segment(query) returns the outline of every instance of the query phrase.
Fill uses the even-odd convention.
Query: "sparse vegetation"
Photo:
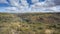
[[[60,13],[31,13],[27,14],[29,13],[23,14],[12,14],[4,13],[0,13],[0,34],[60,34]]]

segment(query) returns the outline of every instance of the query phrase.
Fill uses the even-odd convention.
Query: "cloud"
[[[19,0],[9,0],[11,6],[19,6]]]
[[[60,5],[60,0],[54,0],[55,5]]]
[[[0,0],[0,3],[9,3],[5,0]]]
[[[36,3],[40,1],[38,0],[32,0],[32,3]]]
[[[27,3],[27,0],[9,0],[11,6],[14,6],[12,7],[6,7],[4,10],[8,12],[12,12],[19,13],[32,12],[59,12],[60,11],[60,2],[59,4],[60,1],[58,0],[59,1],[53,0],[46,0],[42,2],[39,2],[39,0],[31,0],[32,2],[30,3],[34,3],[33,4],[29,6],[29,3]],[[6,0],[2,1],[4,0],[1,0],[0,3],[2,2],[6,2]],[[59,6],[57,6],[58,4]],[[21,2],[20,3],[20,1],[21,1]],[[9,4],[9,3],[8,2],[8,4]]]

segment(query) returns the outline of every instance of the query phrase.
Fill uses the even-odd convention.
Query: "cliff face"
[[[0,13],[0,34],[60,34],[60,13],[33,13],[27,14],[29,13],[23,14],[12,14]]]

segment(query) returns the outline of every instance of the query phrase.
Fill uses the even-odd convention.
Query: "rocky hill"
[[[0,13],[0,34],[60,34],[60,13],[32,13],[18,14],[12,14],[4,13]]]

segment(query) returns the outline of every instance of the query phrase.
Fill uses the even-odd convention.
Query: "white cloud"
[[[10,5],[15,6],[19,6],[19,0],[8,0],[10,1]]]
[[[60,5],[60,0],[54,0],[55,5]]]
[[[39,0],[32,0],[32,3],[35,3],[29,7],[29,5],[26,0],[8,0],[10,1],[10,5],[15,6],[13,7],[7,7],[5,10],[9,12],[14,12],[18,13],[31,12],[52,12],[57,11],[55,12],[60,11],[60,6],[56,6],[56,4],[54,0],[47,0],[43,2],[39,2]],[[5,2],[7,0],[3,1]],[[18,2],[21,1],[21,3]],[[1,0],[0,2],[2,2]]]
[[[38,0],[32,0],[32,3],[36,3],[40,1]]]
[[[0,0],[0,3],[9,3],[5,0]]]

